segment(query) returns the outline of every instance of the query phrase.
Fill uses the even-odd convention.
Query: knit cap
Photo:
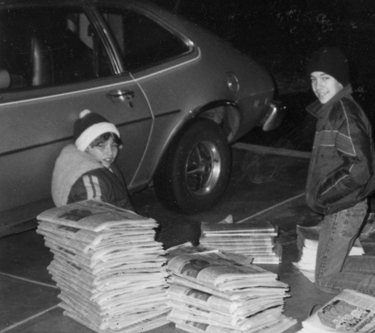
[[[349,71],[348,60],[341,50],[335,47],[322,47],[312,55],[307,64],[306,69],[306,73],[309,77],[312,72],[323,72],[333,77],[340,83],[345,87],[349,82]]]
[[[105,133],[110,132],[115,133],[120,139],[120,135],[118,130],[114,124],[110,123],[107,119],[100,115],[92,112],[86,109],[80,112],[79,118],[75,121],[74,125],[73,134],[75,140],[75,144],[78,150],[83,151],[92,143],[96,138]]]

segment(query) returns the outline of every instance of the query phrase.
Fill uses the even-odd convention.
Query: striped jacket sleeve
[[[70,192],[69,198],[68,199],[68,203],[81,201],[86,200],[92,200],[90,199],[102,201],[102,191],[98,177],[95,175],[90,174],[86,174],[81,177],[73,186]]]

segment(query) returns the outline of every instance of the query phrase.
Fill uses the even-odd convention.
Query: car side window
[[[170,59],[177,57],[190,51],[190,49],[186,42],[179,36],[156,22],[152,19],[141,13],[130,10],[104,6],[99,8],[111,31],[117,43],[117,47],[121,53],[122,59],[127,71],[132,72],[143,69],[152,67],[163,63]]]
[[[19,89],[29,89],[74,83],[112,75],[111,65],[99,38],[93,29],[88,18],[81,7],[44,6],[46,7],[33,6],[35,7],[17,7],[0,10],[0,91]]]

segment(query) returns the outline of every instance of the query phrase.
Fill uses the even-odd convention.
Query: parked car
[[[265,129],[272,129],[278,122],[278,110],[272,104],[274,86],[269,74],[252,60],[212,34],[154,5],[136,0],[3,0],[0,5],[0,217],[3,226],[28,220],[53,204],[50,197],[51,176],[55,161],[62,148],[72,141],[72,126],[82,109],[88,109],[101,114],[119,127],[124,146],[117,160],[131,192],[153,185],[160,201],[168,208],[189,214],[211,208],[223,196],[230,175],[231,161],[230,144],[261,123]]]

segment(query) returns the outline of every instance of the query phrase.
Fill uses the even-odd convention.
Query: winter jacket
[[[60,206],[79,201],[94,199],[109,203],[125,209],[134,210],[129,198],[125,182],[120,171],[114,163],[110,170],[99,163],[88,154],[84,152],[79,151],[74,145],[70,144],[63,149],[56,161],[52,179],[52,196],[56,206]]]
[[[353,99],[351,95],[352,91],[351,86],[347,85],[325,104],[316,101],[307,108],[309,112],[318,118],[312,154],[310,162],[306,190],[306,197],[308,205],[315,211],[325,215],[349,208],[368,197],[375,190],[375,164],[374,146],[372,136],[371,126],[365,114],[361,108]]]

